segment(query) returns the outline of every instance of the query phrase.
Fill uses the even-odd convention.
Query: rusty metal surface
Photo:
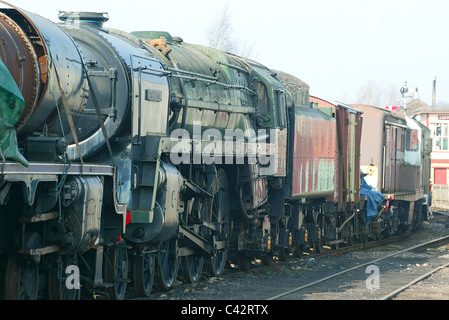
[[[354,206],[355,202],[359,200],[360,182],[360,149],[362,129],[362,111],[356,109],[342,104],[317,97],[311,95],[310,101],[317,104],[318,109],[329,108],[335,116],[337,124],[337,138],[336,159],[335,192],[328,200],[339,203],[339,210],[343,209],[348,204]]]
[[[360,164],[359,160],[360,154],[361,117],[361,113],[339,106],[337,108],[338,146],[340,161],[338,168],[339,184],[339,188],[341,191],[341,196],[340,198],[343,203],[354,203],[358,197],[360,189]]]
[[[83,61],[75,44],[56,24],[38,15],[14,7],[1,9],[3,14],[14,20],[16,26],[11,34],[12,37],[22,39],[29,54],[34,57],[23,61],[25,65],[24,69],[36,70],[36,59],[37,59],[38,71],[28,74],[23,74],[22,81],[35,91],[37,101],[27,101],[28,105],[17,126],[17,131],[21,136],[37,131],[41,132],[45,129],[51,132],[61,133],[61,126],[56,110],[63,91],[69,102],[73,118],[76,119],[84,109],[87,99],[87,82],[83,74],[82,66]],[[15,46],[11,43],[21,43],[10,38],[6,45],[10,48]],[[66,116],[62,116],[63,127],[68,128]],[[37,75],[39,82],[35,81]],[[55,43],[59,45],[50,45]]]
[[[46,247],[34,249],[30,249],[26,250],[22,249],[18,251],[20,255],[21,254],[32,256],[41,256],[56,252],[60,251],[60,248],[57,246],[48,246]]]
[[[19,127],[32,112],[36,104],[37,94],[40,81],[39,76],[38,61],[30,42],[18,24],[8,17],[0,12],[0,57],[7,67],[23,96],[25,101],[25,108],[17,124]]]
[[[335,157],[336,139],[336,123],[334,119],[317,110],[300,107],[295,107],[295,128],[293,148],[293,168],[292,197],[296,198],[299,197],[329,196],[334,192],[335,188],[334,180],[336,161]]]

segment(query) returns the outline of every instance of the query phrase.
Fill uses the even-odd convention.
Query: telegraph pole
[[[408,92],[407,81],[405,81],[405,85],[400,89],[400,92],[404,100],[404,114],[407,114],[407,96]]]
[[[436,77],[434,77],[433,84],[432,99],[433,106],[437,105],[436,104]]]

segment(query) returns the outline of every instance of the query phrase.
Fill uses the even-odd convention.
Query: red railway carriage
[[[318,109],[331,115],[336,119],[336,144],[334,149],[335,155],[335,192],[327,200],[338,204],[337,211],[342,210],[347,203],[351,209],[359,201],[360,181],[360,149],[362,129],[362,112],[349,106],[314,96],[310,96],[310,102],[315,105]]]
[[[294,231],[294,242],[304,249],[308,247],[318,250],[324,245],[337,244],[354,235],[359,230],[356,214],[360,188],[360,149],[362,121],[362,112],[343,104],[316,97],[310,96],[311,107],[294,107],[294,115],[290,116],[291,133],[291,194],[290,203],[294,203],[292,217],[289,228]]]
[[[292,129],[294,130],[293,136],[292,179],[292,198],[312,198],[329,196],[335,192],[335,186],[334,182],[335,170],[336,123],[334,118],[316,110],[310,108],[300,107],[295,107],[295,113],[293,119]]]

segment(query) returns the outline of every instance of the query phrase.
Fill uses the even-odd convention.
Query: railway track
[[[372,249],[394,244],[412,235],[414,230],[410,230],[400,235],[381,240],[363,243],[358,243],[353,245],[331,250],[325,250],[319,253],[309,253],[303,256],[301,260],[315,259],[336,256],[343,256],[351,252],[363,252],[368,249]],[[225,273],[221,276],[219,281],[228,281],[233,278],[245,277],[249,274],[256,276],[267,274],[273,274],[279,270],[285,268],[290,263],[298,262],[298,257],[290,255],[287,261],[273,261],[270,265],[257,264],[248,271],[241,271],[236,267],[226,268]],[[203,277],[198,284],[190,284],[178,282],[169,292],[161,291],[155,292],[147,299],[155,300],[171,298],[172,299],[185,299],[183,292],[190,292],[199,286],[208,287],[212,279],[208,277]],[[320,283],[338,276],[363,267],[402,253],[424,247],[432,244],[436,245],[440,241],[444,241],[445,238],[449,243],[449,237],[446,237],[415,246],[395,253],[383,258],[374,260],[343,271],[322,279],[297,288],[291,292],[293,293]],[[268,299],[271,300],[282,299],[283,296],[288,296],[288,292]],[[128,290],[127,300],[132,300],[136,298],[133,293]],[[229,297],[232,299],[235,297]]]
[[[427,278],[441,270],[447,267],[449,267],[449,263],[446,263],[432,270],[408,283],[402,287],[394,291],[387,295],[383,296],[380,300],[391,300],[401,293],[408,289],[412,286]]]
[[[384,256],[350,268],[341,271],[322,278],[317,280],[284,292],[266,299],[269,300],[278,300],[290,297],[302,290],[316,286],[322,283],[339,277],[361,268],[362,268],[377,264],[377,263],[402,254],[416,250],[423,250],[430,247],[446,243],[449,241],[449,236],[446,236],[416,245]],[[381,299],[386,300],[393,298],[411,286],[423,280],[442,269],[449,266],[448,262],[414,279],[405,285],[383,296]]]

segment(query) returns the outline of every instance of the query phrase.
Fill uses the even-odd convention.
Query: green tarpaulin
[[[16,133],[14,126],[19,119],[23,111],[25,103],[22,95],[14,80],[0,57],[0,147],[5,159],[18,162],[28,167],[28,161],[19,153]]]

